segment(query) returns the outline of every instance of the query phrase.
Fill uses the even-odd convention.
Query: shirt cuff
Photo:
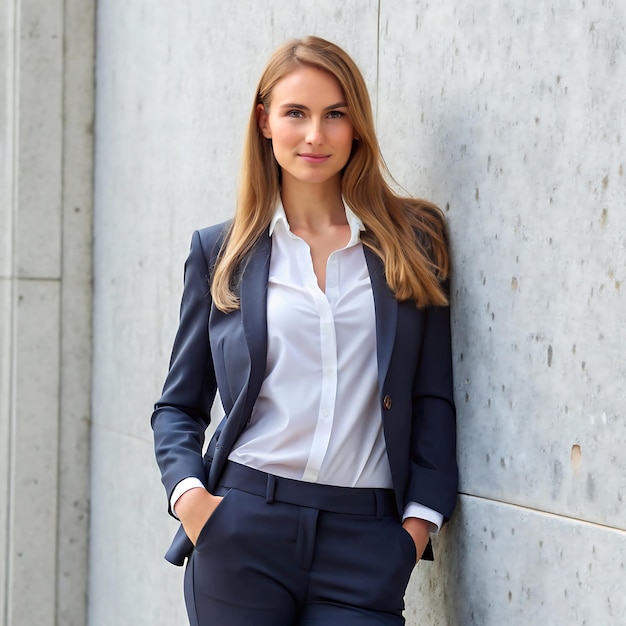
[[[177,501],[184,493],[194,488],[200,487],[204,489],[205,488],[202,482],[197,477],[187,477],[179,482],[175,487],[170,498],[170,507],[174,517],[178,518],[175,513],[175,509],[174,508]]]
[[[431,523],[431,529],[430,531],[431,535],[437,535],[443,523],[443,515],[440,513],[423,505],[413,502],[409,502],[405,508],[402,518],[402,522],[409,517],[413,517],[425,520]]]

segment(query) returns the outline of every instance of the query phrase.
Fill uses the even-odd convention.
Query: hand
[[[174,505],[174,509],[176,514],[180,520],[184,530],[188,537],[195,546],[201,530],[219,505],[223,497],[211,495],[205,488],[197,487],[187,491],[180,496]]]
[[[428,543],[431,526],[430,522],[419,518],[411,517],[407,517],[402,524],[402,526],[411,536],[415,544],[417,557],[416,561],[419,561]]]

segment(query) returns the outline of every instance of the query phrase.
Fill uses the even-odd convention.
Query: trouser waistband
[[[379,518],[386,516],[397,516],[396,504],[393,490],[378,488],[352,488],[314,483],[280,477],[230,461],[228,461],[219,482],[222,487],[231,488],[264,497],[268,503],[281,502],[338,513],[375,516]]]

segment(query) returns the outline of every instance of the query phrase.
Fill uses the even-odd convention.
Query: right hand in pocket
[[[186,534],[195,546],[198,537],[202,529],[220,503],[223,497],[211,495],[205,488],[197,487],[187,491],[180,496],[174,506],[174,510],[177,516],[180,520]]]

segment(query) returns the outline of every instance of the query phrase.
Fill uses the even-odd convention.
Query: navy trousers
[[[299,626],[312,625],[339,626],[402,625],[405,589],[416,560],[415,546],[411,537],[400,525],[391,490],[334,487],[284,479],[229,462],[215,494],[225,496],[202,530],[185,572],[185,599],[191,626]]]

